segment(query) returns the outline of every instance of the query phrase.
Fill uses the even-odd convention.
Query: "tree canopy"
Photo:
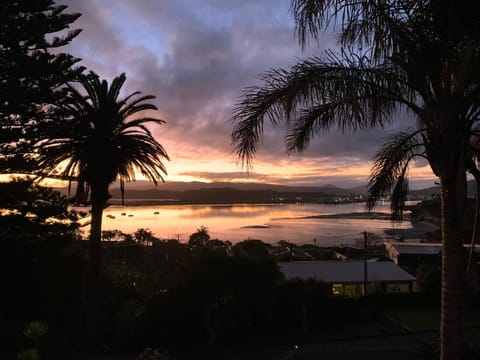
[[[70,30],[70,26],[81,15],[77,13],[66,13],[67,6],[55,4],[54,0],[25,0],[21,1],[3,0],[0,6],[0,152],[1,156],[0,169],[4,172],[12,172],[23,169],[27,165],[22,157],[23,153],[29,152],[29,147],[41,123],[47,116],[51,105],[63,97],[62,86],[68,82],[74,80],[84,68],[74,65],[80,60],[59,50],[80,33],[80,29]]]

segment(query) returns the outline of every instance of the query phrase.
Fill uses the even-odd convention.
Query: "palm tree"
[[[198,247],[205,247],[208,243],[210,240],[210,235],[208,231],[208,228],[204,226],[199,227],[196,232],[190,235],[189,240],[189,245],[191,248]]]
[[[343,51],[338,55],[328,51],[324,57],[315,57],[303,60],[289,69],[272,70],[260,76],[261,85],[247,88],[234,110],[233,121],[232,144],[245,165],[250,166],[263,133],[263,125],[266,120],[278,125],[282,121],[287,122],[286,146],[290,152],[303,150],[315,136],[332,128],[347,129],[366,129],[386,125],[400,111],[407,111],[414,116],[423,130],[425,155],[441,185],[442,277],[440,345],[442,359],[461,359],[462,329],[462,314],[464,287],[463,211],[466,194],[466,145],[480,113],[480,15],[473,11],[473,2],[438,1],[382,0],[292,0],[292,10],[300,43],[304,47],[309,39],[320,40],[321,31],[334,21],[341,30],[339,41]]]
[[[91,72],[78,78],[81,90],[71,84],[65,100],[55,111],[62,117],[62,121],[54,123],[45,134],[44,139],[37,144],[39,166],[51,172],[59,171],[63,177],[78,179],[79,186],[83,191],[86,184],[90,191],[91,219],[89,246],[88,281],[86,313],[86,332],[91,341],[95,342],[99,341],[99,276],[101,256],[101,235],[103,211],[110,197],[108,188],[114,181],[119,180],[123,196],[125,182],[135,181],[137,171],[157,186],[158,181],[162,181],[166,170],[162,161],[170,160],[164,148],[153,136],[146,124],[162,125],[165,121],[155,118],[149,117],[145,111],[157,110],[156,106],[148,102],[155,97],[150,95],[140,96],[140,92],[134,92],[120,99],[119,95],[126,78],[125,74],[116,77],[109,86],[106,80],[100,80],[97,74]]]

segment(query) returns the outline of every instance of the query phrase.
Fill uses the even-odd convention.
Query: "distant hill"
[[[143,181],[126,184],[125,197],[128,201],[142,200],[147,201],[159,200],[194,203],[233,202],[295,202],[299,201],[306,202],[323,202],[332,200],[337,197],[345,197],[355,195],[362,195],[366,193],[365,187],[360,187],[349,189],[340,188],[331,184],[315,187],[289,186],[258,183],[239,183],[217,182],[210,183],[200,182],[173,182],[161,183],[156,187],[150,183]],[[110,191],[113,199],[120,199],[121,195],[119,187],[113,186]],[[63,188],[60,192],[67,193],[67,189]]]
[[[409,193],[410,195],[420,197],[427,197],[433,195],[439,195],[440,193],[440,185],[436,186],[430,187],[423,189],[415,190],[411,190]],[[476,195],[476,185],[474,180],[468,180],[467,183],[467,196],[473,199]]]
[[[313,187],[311,186],[291,186],[271,184],[261,183],[248,183],[226,182],[213,182],[209,183],[203,182],[168,182],[160,184],[156,187],[150,183],[143,181],[139,181],[126,185],[127,189],[144,190],[180,191],[207,189],[217,189],[228,188],[237,190],[248,191],[270,190],[280,192],[320,192],[332,195],[339,195],[366,194],[366,187],[357,187],[350,189],[341,188],[331,184]]]
[[[432,186],[434,187],[429,187],[424,189],[412,190],[408,191],[411,196],[422,197],[427,197],[432,195],[436,195],[440,194],[440,186]]]
[[[294,201],[301,199],[301,201],[324,201],[337,196],[346,196],[357,195],[366,193],[365,188],[344,189],[331,185],[312,187],[290,186],[256,183],[239,183],[217,182],[212,183],[194,182],[187,183],[179,182],[160,183],[158,187],[143,185],[134,189],[130,185],[126,190],[126,194],[127,198],[145,199],[175,199],[186,202],[210,202],[229,201],[236,202],[240,201],[249,202],[270,202],[275,200]],[[111,193],[114,198],[120,197],[120,192],[118,188],[112,188]]]
[[[234,202],[259,203],[272,202],[295,202],[299,201],[308,202],[321,202],[326,201],[333,196],[319,191],[302,191],[293,189],[286,191],[288,189],[274,190],[270,188],[262,189],[241,190],[236,188],[228,187],[210,187],[177,191],[156,189],[142,190],[126,190],[125,195],[127,200],[151,200],[156,199],[166,201],[172,201],[188,203],[211,203]],[[120,198],[121,194],[118,188],[111,189],[112,198]]]
[[[199,182],[171,182],[161,183],[156,187],[147,181],[139,181],[126,184],[125,197],[127,201],[141,200],[145,201],[168,200],[177,202],[200,203],[225,202],[270,202],[274,201],[285,202],[328,202],[340,197],[347,197],[367,194],[367,186],[361,186],[350,188],[341,188],[331,184],[316,186],[291,186],[259,183]],[[424,189],[411,190],[409,194],[413,197],[418,198],[428,197],[440,194],[440,186],[435,186]],[[113,199],[121,199],[120,188],[114,185],[110,191]],[[467,183],[469,197],[475,197],[475,182],[471,180]],[[67,194],[67,188],[60,188],[61,193]]]
[[[319,192],[332,195],[341,195],[366,194],[366,188],[361,186],[349,189],[342,188],[329,184],[315,187],[309,186],[289,186],[272,184],[258,183],[215,182],[208,183],[204,182],[169,182],[161,183],[156,187],[152,183],[145,181],[138,181],[126,184],[126,192],[156,191],[169,192],[179,192],[195,190],[218,189],[223,189],[227,188],[236,190],[251,191],[269,190],[279,192]],[[113,185],[111,189],[114,191],[120,190],[118,186]],[[60,190],[66,193],[66,188]]]

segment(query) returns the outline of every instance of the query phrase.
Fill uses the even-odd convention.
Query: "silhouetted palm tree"
[[[40,167],[54,172],[59,170],[62,176],[78,179],[80,189],[86,186],[90,189],[91,219],[89,246],[89,258],[86,318],[86,330],[92,341],[98,341],[99,275],[101,252],[101,235],[103,211],[110,197],[109,186],[119,179],[123,197],[124,182],[135,181],[136,171],[155,184],[163,179],[166,170],[162,161],[170,159],[163,147],[153,136],[147,124],[164,124],[163,120],[148,116],[147,110],[157,110],[157,106],[147,102],[155,96],[139,96],[140,92],[134,92],[123,98],[118,97],[127,77],[123,73],[114,79],[109,87],[107,81],[99,79],[97,74],[91,72],[79,78],[80,89],[69,84],[69,94],[56,111],[64,120],[52,124],[44,139],[37,144]]]
[[[261,76],[262,85],[248,88],[235,109],[232,141],[239,157],[249,166],[262,136],[264,120],[268,120],[275,124],[285,120],[289,125],[286,137],[288,151],[302,151],[313,137],[332,128],[347,129],[365,129],[381,126],[393,120],[394,114],[405,109],[416,118],[424,132],[425,153],[432,170],[441,183],[442,231],[442,295],[440,341],[441,359],[461,359],[465,259],[463,245],[463,212],[466,193],[466,147],[471,131],[480,116],[480,15],[472,10],[474,2],[398,0],[394,1],[346,0],[292,0],[292,9],[300,42],[304,46],[310,37],[318,41],[323,30],[334,20],[341,29],[340,38],[341,54],[328,53],[324,58],[315,57],[301,61],[290,69],[272,70]]]
[[[205,247],[208,243],[210,240],[210,235],[208,231],[208,228],[204,226],[199,227],[196,232],[190,235],[189,240],[189,245],[191,248],[196,247]]]

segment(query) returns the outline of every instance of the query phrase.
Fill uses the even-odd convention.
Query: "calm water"
[[[321,204],[276,204],[256,205],[246,204],[224,205],[183,205],[111,206],[104,211],[103,230],[110,230],[117,229],[131,234],[139,228],[148,228],[160,239],[175,238],[181,241],[188,241],[189,236],[202,226],[207,227],[212,238],[217,238],[221,240],[228,240],[234,243],[247,239],[259,239],[271,243],[275,243],[282,239],[299,244],[312,243],[315,237],[318,245],[333,245],[353,243],[356,239],[361,239],[362,232],[366,231],[385,235],[384,231],[390,229],[410,229],[412,224],[408,221],[393,224],[390,220],[337,218],[331,219],[301,219],[301,217],[325,214],[333,214],[357,212],[365,212],[364,203],[335,205]],[[384,204],[376,208],[376,212],[389,212],[389,204]]]

